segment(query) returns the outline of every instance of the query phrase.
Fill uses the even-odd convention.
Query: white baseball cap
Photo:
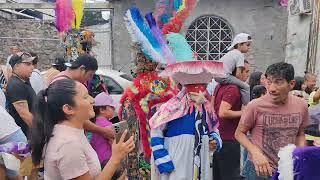
[[[231,45],[228,49],[228,50],[232,50],[233,49],[235,45],[242,43],[248,42],[252,42],[251,36],[248,34],[244,33],[240,33],[238,34],[237,34],[233,40]]]

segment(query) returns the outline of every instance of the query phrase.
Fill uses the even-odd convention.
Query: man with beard
[[[277,168],[279,159],[277,155],[281,147],[283,147],[289,144],[294,144],[298,146],[305,146],[305,140],[304,129],[308,122],[308,112],[307,105],[303,99],[289,94],[290,90],[294,87],[295,83],[294,78],[294,70],[293,65],[281,62],[269,66],[266,71],[267,84],[268,94],[249,103],[242,116],[236,131],[235,136],[242,146],[243,146],[249,151],[249,157],[244,166],[244,173],[246,180],[265,180],[271,177]],[[251,131],[252,136],[250,141],[246,135],[248,131]]]

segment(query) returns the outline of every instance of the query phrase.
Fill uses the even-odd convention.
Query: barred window
[[[197,52],[198,56],[197,60],[218,60],[227,52],[227,48],[231,45],[232,37],[233,39],[233,33],[231,28],[227,21],[226,21],[220,17],[211,15],[209,16],[202,16],[196,19],[189,27],[187,31],[186,36],[187,41],[195,52]]]

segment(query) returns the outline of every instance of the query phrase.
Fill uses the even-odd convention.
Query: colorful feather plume
[[[161,31],[158,27],[154,18],[152,14],[152,12],[148,13],[147,13],[145,17],[151,29],[152,34],[158,42],[159,43],[163,53],[163,55],[167,63],[167,64],[171,64],[175,62],[175,58],[167,43],[165,38]]]
[[[180,7],[182,4],[182,0],[174,0],[173,5],[174,10],[177,11],[178,11]]]
[[[154,11],[154,16],[156,20],[157,25],[161,28],[162,26],[168,22],[169,22],[170,18],[174,17],[173,16],[173,12],[172,14],[173,8],[173,0],[159,0],[156,4],[155,13]]]
[[[151,30],[148,26],[144,21],[138,8],[134,7],[132,7],[125,13],[126,26],[131,36],[133,41],[139,43],[144,54],[150,59],[157,62],[166,64],[165,60],[162,55],[162,51],[158,42],[152,34]]]
[[[71,28],[71,24],[73,20],[75,17],[72,6],[71,0],[56,0],[55,14],[56,16],[56,27],[58,31],[59,32],[61,33]]]
[[[168,23],[164,24],[163,28],[162,26],[162,31],[164,34],[168,34],[170,32],[180,32],[183,23],[189,15],[190,13],[195,7],[197,3],[197,0],[183,0],[183,1],[176,14],[172,17]]]
[[[74,28],[79,29],[80,27],[83,15],[84,5],[84,1],[82,0],[72,0],[72,6],[75,16],[75,18],[73,22],[72,23],[72,28]]]
[[[156,6],[154,16],[156,20],[156,22],[159,28],[162,28],[164,24],[168,23],[170,19],[174,16],[181,6],[183,1],[184,0],[159,0],[156,4]]]

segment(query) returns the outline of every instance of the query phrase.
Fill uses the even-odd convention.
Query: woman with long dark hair
[[[36,110],[31,133],[31,140],[30,144],[32,152],[32,158],[35,165],[39,164],[42,159],[44,160],[45,178],[47,180],[76,179],[74,180],[110,179],[118,167],[122,158],[126,156],[130,151],[134,149],[134,144],[132,136],[128,141],[124,142],[124,139],[127,132],[124,133],[118,143],[113,142],[112,149],[112,155],[109,162],[102,171],[98,157],[86,138],[83,128],[84,123],[94,116],[93,105],[94,101],[83,84],[69,79],[63,79],[53,83],[45,90],[40,91],[36,98],[35,109]]]

